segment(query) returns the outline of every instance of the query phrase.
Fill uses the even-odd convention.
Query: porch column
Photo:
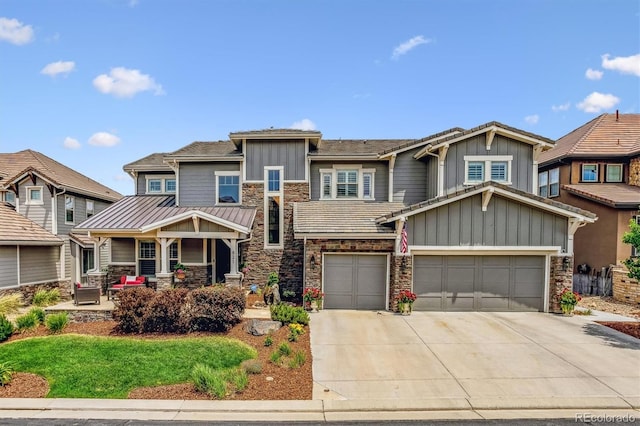
[[[231,239],[229,240],[222,240],[225,244],[229,246],[230,250],[230,272],[225,274],[225,281],[227,285],[234,286],[242,287],[242,275],[238,271],[238,239]]]
[[[168,249],[167,238],[160,238],[160,242],[161,248],[160,252],[161,268],[160,274],[166,274],[168,271],[168,260],[167,251]]]
[[[231,239],[230,242],[230,274],[235,275],[239,274],[238,273],[238,244],[237,239]]]

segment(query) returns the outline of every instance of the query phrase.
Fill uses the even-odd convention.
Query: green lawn
[[[149,340],[115,337],[97,337],[69,334],[63,335],[26,339],[0,345],[0,362],[12,362],[16,371],[33,373],[46,377],[51,387],[48,397],[65,398],[126,398],[129,391],[137,387],[172,384],[188,382],[194,364],[201,363],[216,369],[235,367],[243,361],[257,356],[255,349],[237,340],[221,337],[187,338],[164,340]]]

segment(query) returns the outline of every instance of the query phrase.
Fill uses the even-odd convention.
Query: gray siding
[[[182,263],[203,263],[203,243],[201,239],[183,239],[181,242],[181,259],[180,259]]]
[[[0,288],[13,287],[18,285],[17,256],[17,246],[0,246]]]
[[[240,163],[186,163],[180,165],[179,174],[179,205],[185,207],[191,207],[214,206],[216,201],[216,186],[215,171],[240,171]]]
[[[19,206],[18,211],[24,216],[51,232],[52,232],[52,196],[46,184],[39,177],[34,185],[30,179],[26,179],[21,182],[19,186]],[[43,204],[26,204],[27,198],[27,187],[31,186],[42,186],[42,198]]]
[[[20,274],[21,284],[25,284],[48,281],[55,281],[58,279],[59,257],[59,247],[20,246]]]
[[[123,262],[136,262],[135,253],[135,240],[132,238],[111,238],[111,261],[116,263]]]
[[[364,162],[360,164],[363,169],[375,169],[374,188],[375,201],[388,201],[388,162]],[[310,170],[311,190],[311,200],[320,200],[320,169],[332,169],[334,165],[339,166],[341,163],[333,162],[312,162]],[[356,164],[355,162],[344,163],[350,165]]]
[[[452,193],[461,188],[465,177],[465,168],[464,155],[483,155],[487,156],[504,155],[513,155],[511,181],[513,187],[528,192],[532,192],[533,156],[532,146],[499,135],[495,135],[490,151],[486,151],[485,136],[487,135],[482,134],[464,141],[451,145],[448,151],[445,163],[445,193]]]
[[[173,177],[176,175],[170,172],[151,172],[147,173],[138,173],[135,184],[136,195],[145,195],[146,193],[147,176]]]
[[[559,246],[566,251],[567,241],[567,219],[559,216],[494,195],[484,213],[481,209],[482,196],[479,194],[408,218],[408,240],[410,245],[449,246]]]
[[[305,168],[306,160],[304,140],[294,140],[292,141],[247,141],[246,146],[246,179],[250,181],[264,181],[264,166],[284,166],[284,181],[294,180],[305,181]]]
[[[420,161],[416,161],[413,156],[419,149],[404,152],[398,155],[395,162],[393,184],[393,202],[402,202],[406,205],[414,204],[423,201],[427,199],[427,167],[425,163]]]
[[[434,198],[438,196],[438,160],[432,156],[428,156],[426,162],[427,160],[427,186],[426,191],[427,199]]]

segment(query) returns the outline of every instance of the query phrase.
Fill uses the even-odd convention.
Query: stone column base
[[[173,282],[173,273],[157,273],[156,276],[157,282],[157,286],[156,290],[161,290],[168,289],[172,288]]]
[[[225,274],[225,284],[228,286],[241,288],[242,286],[242,281],[243,275],[241,274],[234,274],[229,273]]]
[[[87,273],[87,282],[89,286],[94,286],[102,288],[102,294],[106,294],[106,290],[108,286],[107,276],[107,272],[97,272],[93,273]],[[71,291],[73,295],[73,290],[71,290]]]

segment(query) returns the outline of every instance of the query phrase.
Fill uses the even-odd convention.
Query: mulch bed
[[[598,322],[598,323],[606,326],[633,337],[640,339],[640,322]]]

